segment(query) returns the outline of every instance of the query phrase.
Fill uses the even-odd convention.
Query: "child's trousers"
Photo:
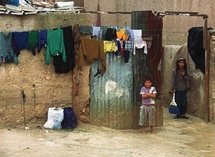
[[[139,125],[144,126],[155,126],[155,108],[154,104],[150,105],[141,105],[139,115]]]

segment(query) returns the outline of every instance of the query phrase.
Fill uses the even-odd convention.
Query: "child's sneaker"
[[[185,119],[189,119],[189,117],[185,115],[181,115],[181,118]]]

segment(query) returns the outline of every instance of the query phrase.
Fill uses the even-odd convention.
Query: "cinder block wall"
[[[209,18],[208,23],[209,21],[209,27],[215,27],[215,21],[213,20],[215,17],[214,12],[215,4],[213,0],[188,0],[190,1],[184,0],[145,0],[108,0],[110,1],[103,0],[85,0],[84,5],[85,9],[89,11],[96,11],[97,9],[98,1],[99,1],[101,11],[108,12],[112,11],[115,12],[124,12],[139,11],[150,10],[159,12],[170,11],[198,12],[201,14],[208,14]],[[165,16],[163,19],[163,41],[164,45],[181,45],[187,42],[187,32],[189,28],[196,26],[203,26],[203,21],[202,17],[178,16]],[[131,22],[130,15],[118,15],[113,15],[108,17],[107,15],[102,16],[102,25],[110,24],[122,26],[130,26]],[[117,19],[115,24],[113,23],[113,19]],[[93,17],[96,18],[96,16]]]
[[[72,12],[55,12],[51,13],[42,13],[34,15],[24,15],[20,16],[16,15],[0,15],[1,22],[0,23],[0,31],[6,32],[19,31],[39,30],[51,28],[61,27],[71,25],[78,24],[82,25],[85,24],[89,24],[90,21],[89,20],[87,16],[87,14],[75,14]]]

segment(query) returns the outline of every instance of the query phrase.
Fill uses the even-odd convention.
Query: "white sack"
[[[62,108],[58,108],[54,107],[53,108],[49,108],[48,113],[48,118],[47,122],[43,125],[44,128],[51,129],[61,129],[61,122],[63,121],[64,115],[64,110]]]

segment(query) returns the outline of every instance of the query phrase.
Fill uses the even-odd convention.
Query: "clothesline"
[[[66,72],[72,68],[74,68],[74,55],[73,60],[68,62],[68,55],[74,54],[74,51],[67,54],[67,51],[74,50],[69,43],[70,43],[75,39],[72,39],[72,27],[71,28],[67,27],[46,30],[34,31],[15,32],[7,33],[0,33],[0,48],[2,48],[1,57],[0,63],[10,63],[14,62],[18,64],[18,56],[23,49],[28,49],[32,51],[35,56],[37,48],[39,53],[42,48],[46,48],[45,56],[45,60],[47,64],[51,64],[51,58],[55,59],[54,60],[54,65],[57,73],[65,72],[65,68],[64,70],[58,68],[70,66],[66,71]],[[94,54],[104,54],[108,52],[112,52],[119,56],[124,58],[125,63],[127,63],[131,53],[135,54],[135,48],[140,49],[144,49],[143,53],[147,54],[147,42],[142,40],[142,30],[134,30],[130,29],[130,34],[124,29],[115,30],[114,27],[110,27],[102,33],[102,38],[98,39],[92,38],[85,38],[80,37],[80,47],[83,46],[84,48],[81,54],[90,54],[89,56],[85,56],[82,58],[93,57],[88,60],[99,59],[101,58],[92,58],[98,56],[90,56],[95,50],[99,45],[100,49]],[[88,53],[84,52],[84,51],[92,50]],[[93,48],[92,45],[96,45]],[[104,60],[103,58],[100,60]],[[64,45],[67,44],[68,46]],[[96,32],[99,33],[99,31]],[[105,63],[102,64],[105,65]]]

